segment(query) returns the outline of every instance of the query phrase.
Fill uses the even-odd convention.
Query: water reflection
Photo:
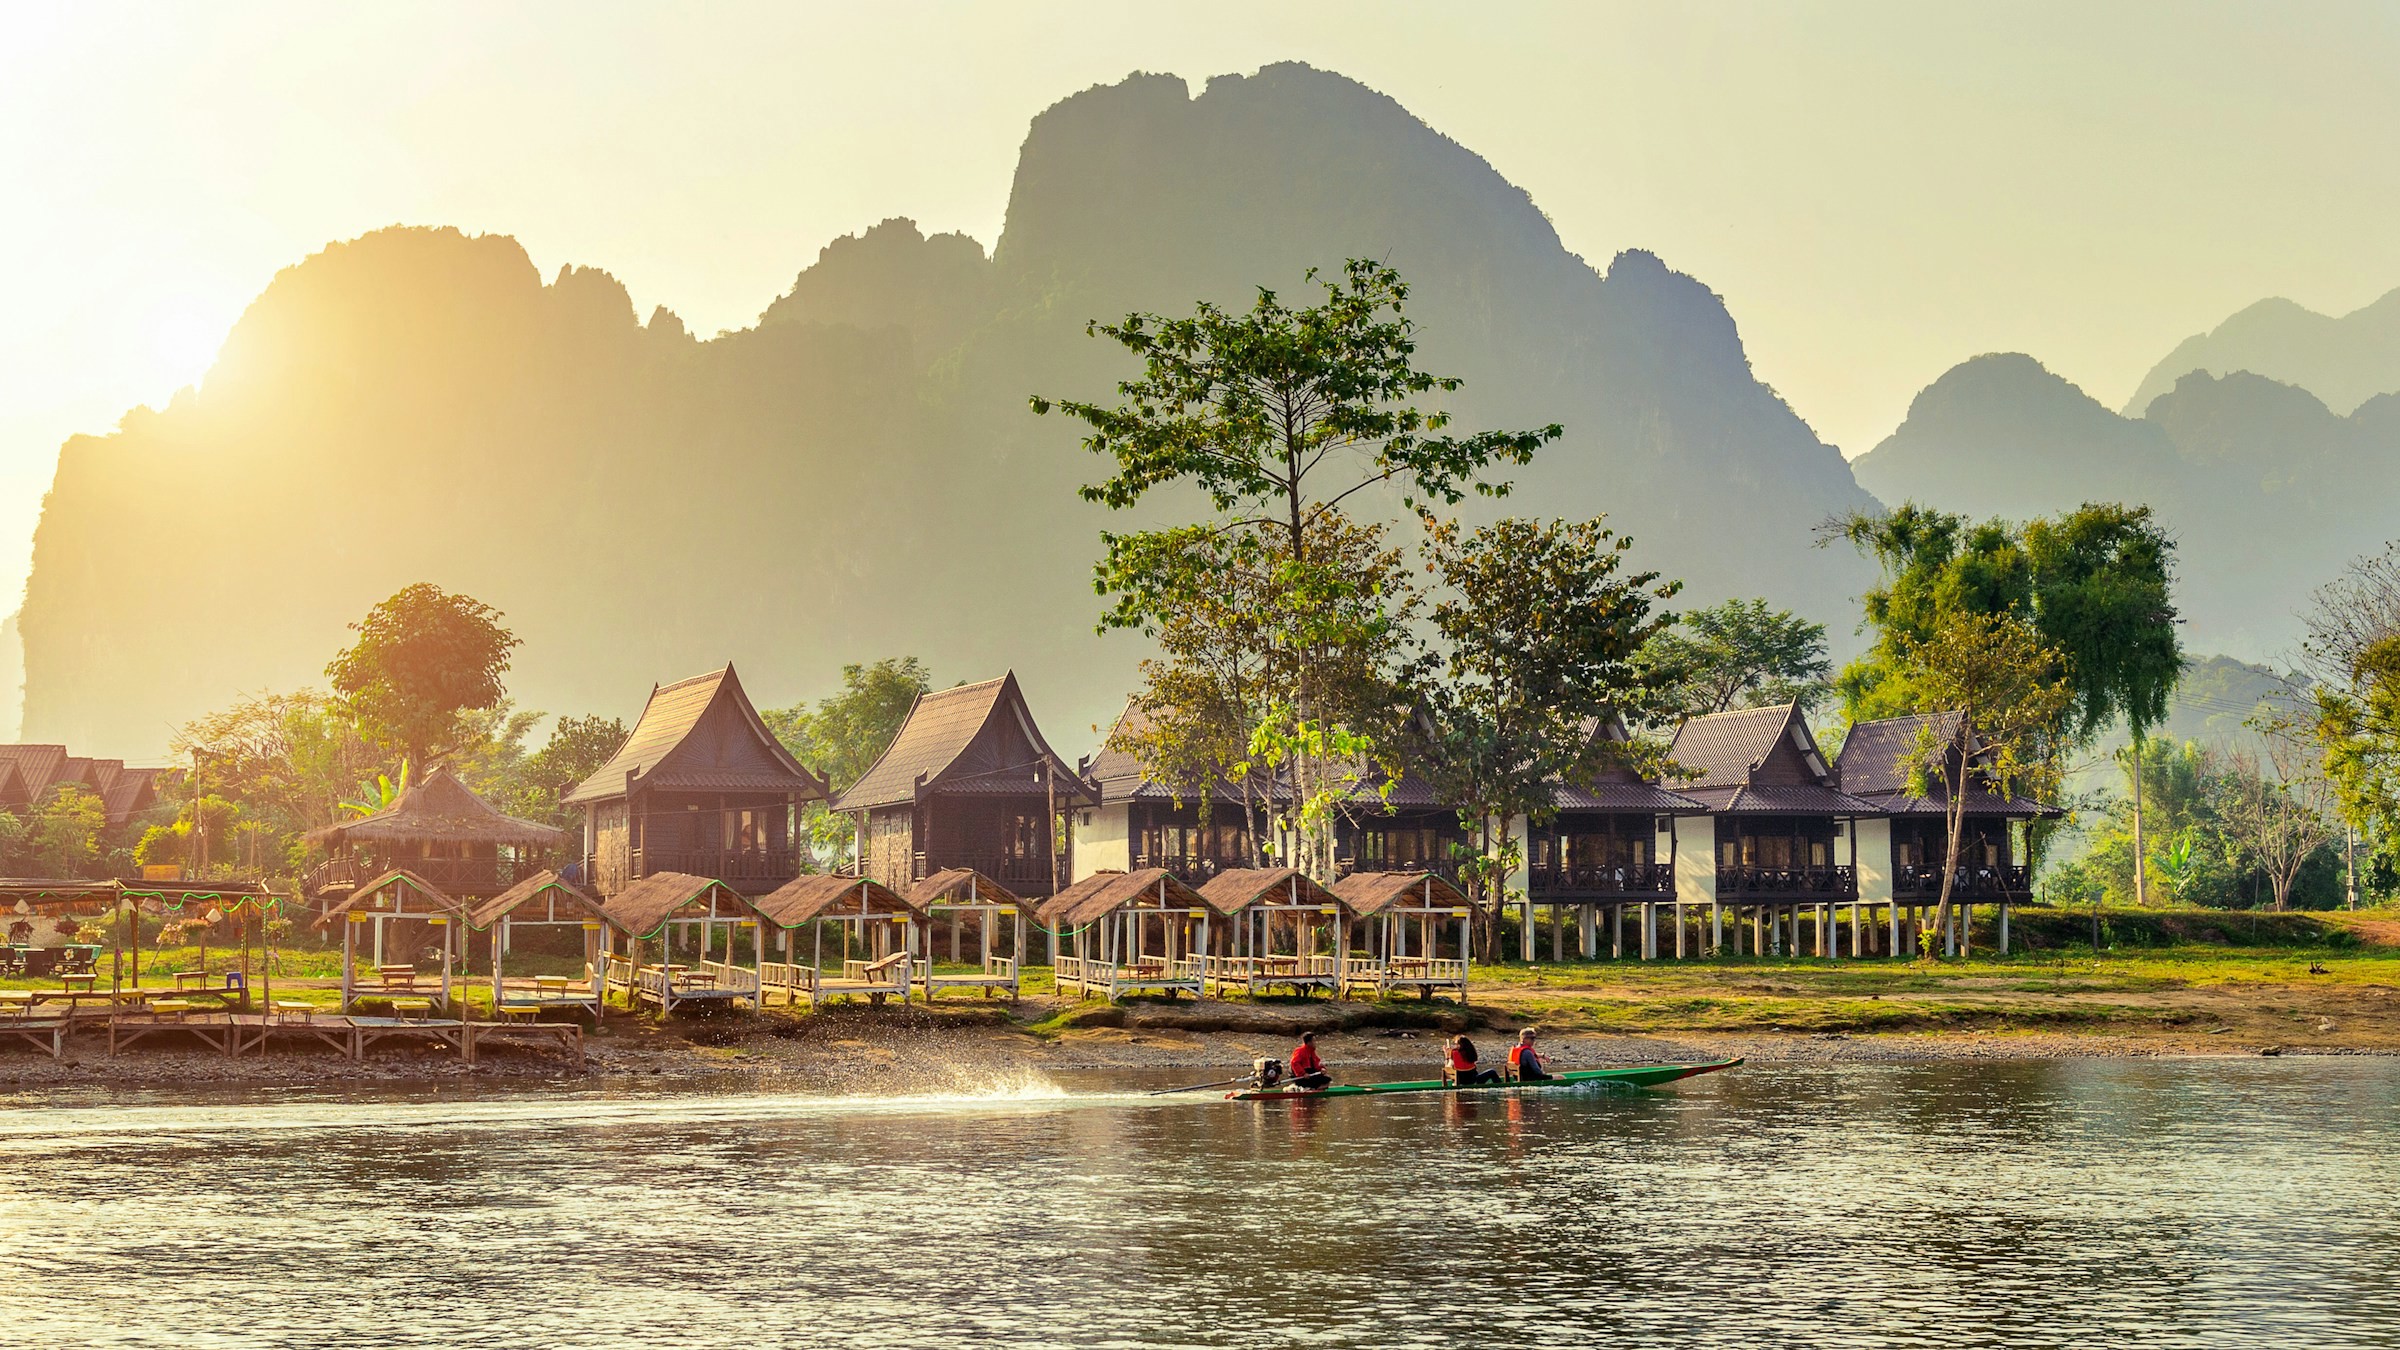
[[[1122,1083],[1022,1083],[892,1100],[578,1089],[526,1096],[73,1096],[16,1102],[0,1116],[0,1313],[14,1343],[207,1346],[362,1344],[599,1347],[631,1343],[932,1345],[1756,1346],[2383,1345],[2400,1343],[2393,1156],[2400,1156],[2400,1063],[2230,1060],[1753,1067],[1659,1092],[1363,1099],[1254,1105],[1137,1095]]]

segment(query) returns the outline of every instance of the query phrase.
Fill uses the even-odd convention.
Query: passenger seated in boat
[[[1290,1082],[1295,1087],[1311,1091],[1320,1090],[1330,1085],[1332,1080],[1314,1046],[1313,1032],[1303,1032],[1297,1045],[1290,1054],[1288,1065]]]
[[[1521,1031],[1517,1043],[1509,1051],[1509,1061],[1515,1080],[1522,1082],[1542,1081],[1551,1078],[1535,1047],[1535,1033],[1530,1027]]]
[[[1448,1079],[1456,1086],[1469,1087],[1497,1082],[1500,1076],[1496,1070],[1483,1070],[1478,1067],[1478,1051],[1472,1041],[1464,1035],[1457,1035],[1449,1043],[1446,1053],[1446,1066]]]

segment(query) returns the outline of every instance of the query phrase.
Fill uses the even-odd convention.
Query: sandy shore
[[[1544,1024],[1546,1052],[1565,1067],[1740,1057],[1756,1062],[1837,1062],[2283,1054],[2400,1054],[2400,1025],[2362,1024],[2355,1014],[2376,1011],[2400,1023],[2385,990],[2344,990],[2346,1029],[2319,1008],[2293,1015],[2287,993],[2246,993],[2212,1015],[2097,1019],[2072,1031],[2003,1025],[1895,1031],[1665,1030],[1630,1034],[1578,1029],[1553,994],[1516,1006],[1504,995],[1466,1015],[1447,1005],[1281,1004],[1141,1005],[1112,1009],[1038,1001],[833,1010],[813,1017],[743,1013],[665,1023],[616,1015],[588,1041],[583,1073],[554,1055],[519,1049],[492,1049],[472,1068],[447,1052],[396,1049],[354,1064],[328,1052],[297,1049],[238,1059],[162,1043],[107,1056],[104,1035],[80,1034],[62,1061],[19,1049],[0,1051],[0,1094],[71,1087],[149,1088],[489,1082],[494,1086],[621,1081],[751,1082],[793,1091],[847,1091],[1003,1082],[1054,1072],[1185,1069],[1233,1075],[1257,1056],[1285,1054],[1299,1028],[1316,1029],[1326,1057],[1335,1064],[1433,1065],[1445,1034],[1469,1023],[1489,1050],[1528,1020]],[[2222,995],[2194,990],[2203,1006]]]

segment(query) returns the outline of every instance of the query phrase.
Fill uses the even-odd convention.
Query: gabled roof
[[[1637,814],[1703,814],[1709,809],[1693,798],[1641,781],[1624,782],[1603,780],[1581,787],[1558,785],[1552,791],[1553,804],[1557,810]]]
[[[683,873],[661,872],[636,880],[602,903],[605,917],[623,931],[640,938],[654,937],[681,908],[706,900],[722,901],[726,908],[758,917],[758,907],[721,881]]]
[[[1968,725],[1963,713],[1956,710],[1855,723],[1845,740],[1836,770],[1842,791],[1870,802],[1883,814],[1907,816],[1946,816],[1948,793],[1939,773],[1932,776],[1930,794],[1913,795],[1909,785],[1921,735],[1929,726],[1935,744],[1946,749],[1958,746]],[[2063,815],[2061,809],[2020,797],[2004,797],[1990,790],[1987,783],[1969,779],[1964,810],[1970,815],[2015,818],[2042,818]]]
[[[950,868],[935,873],[915,883],[906,896],[910,905],[923,913],[938,904],[990,904],[1006,906],[1023,904],[1021,898],[995,880],[971,868]]]
[[[0,758],[15,767],[31,799],[37,800],[58,778],[68,756],[64,745],[40,744],[15,745],[0,745]]]
[[[919,909],[898,893],[869,878],[816,874],[800,876],[753,902],[764,916],[779,927],[788,929],[821,917],[920,915]]]
[[[514,847],[556,847],[567,841],[566,831],[503,814],[460,781],[445,767],[436,767],[423,778],[406,786],[391,805],[368,816],[311,831],[306,837],[311,843],[403,843],[426,842],[503,845]]]
[[[1034,722],[1012,672],[997,679],[919,694],[891,743],[866,773],[833,804],[836,810],[847,811],[914,803],[921,781],[926,791],[995,794],[1042,793],[1054,786],[1062,802],[1090,799],[1093,790],[1050,748]]]
[[[124,768],[120,766],[111,776],[101,793],[108,823],[112,825],[123,824],[133,816],[155,805],[157,800],[156,779],[161,770],[154,768]]]
[[[1099,803],[1105,805],[1132,800],[1167,801],[1190,801],[1201,795],[1199,790],[1179,794],[1175,785],[1163,783],[1151,777],[1135,755],[1117,746],[1119,735],[1136,736],[1148,727],[1152,716],[1135,700],[1129,700],[1097,752],[1082,766],[1084,775],[1097,790]],[[1289,800],[1288,787],[1263,771],[1254,774],[1256,800],[1269,803]],[[1221,781],[1209,784],[1204,789],[1214,802],[1238,804],[1243,798],[1233,785]]]
[[[1153,868],[1131,873],[1102,870],[1054,895],[1040,905],[1035,918],[1046,927],[1064,927],[1084,924],[1122,907],[1204,909],[1208,904],[1199,894],[1162,869]]]
[[[1218,914],[1232,916],[1263,902],[1285,907],[1303,906],[1312,908],[1341,905],[1338,896],[1295,868],[1283,868],[1233,869],[1218,874],[1200,887],[1198,893]]]
[[[569,804],[621,798],[634,789],[788,793],[813,800],[827,795],[823,780],[801,765],[765,726],[741,686],[732,664],[719,670],[654,688],[631,734],[610,761],[560,799]]]
[[[1874,815],[1877,808],[1839,790],[1796,702],[1707,715],[1687,720],[1678,730],[1667,757],[1688,776],[1676,784],[1676,791],[1718,814],[1795,814]]]
[[[1356,914],[1363,918],[1397,906],[1412,909],[1440,909],[1473,908],[1467,896],[1448,880],[1435,873],[1375,873],[1359,872],[1339,879],[1331,889],[1336,896]]]
[[[414,915],[434,914],[461,915],[466,911],[463,903],[410,869],[394,867],[359,886],[340,901],[326,907],[317,921],[320,926],[353,909],[376,910],[385,907],[368,903],[390,889],[401,902],[393,912]],[[409,904],[406,899],[412,891],[419,899],[419,903]]]
[[[543,870],[526,878],[499,895],[483,903],[470,914],[468,924],[479,930],[489,929],[502,918],[511,916],[520,908],[539,899],[551,904],[563,902],[569,907],[597,921],[614,924],[597,898],[550,870]]]

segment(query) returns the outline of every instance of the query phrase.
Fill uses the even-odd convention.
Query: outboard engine
[[[1280,1059],[1269,1057],[1260,1057],[1253,1060],[1253,1078],[1256,1088],[1263,1090],[1275,1087],[1282,1079],[1285,1066]]]

